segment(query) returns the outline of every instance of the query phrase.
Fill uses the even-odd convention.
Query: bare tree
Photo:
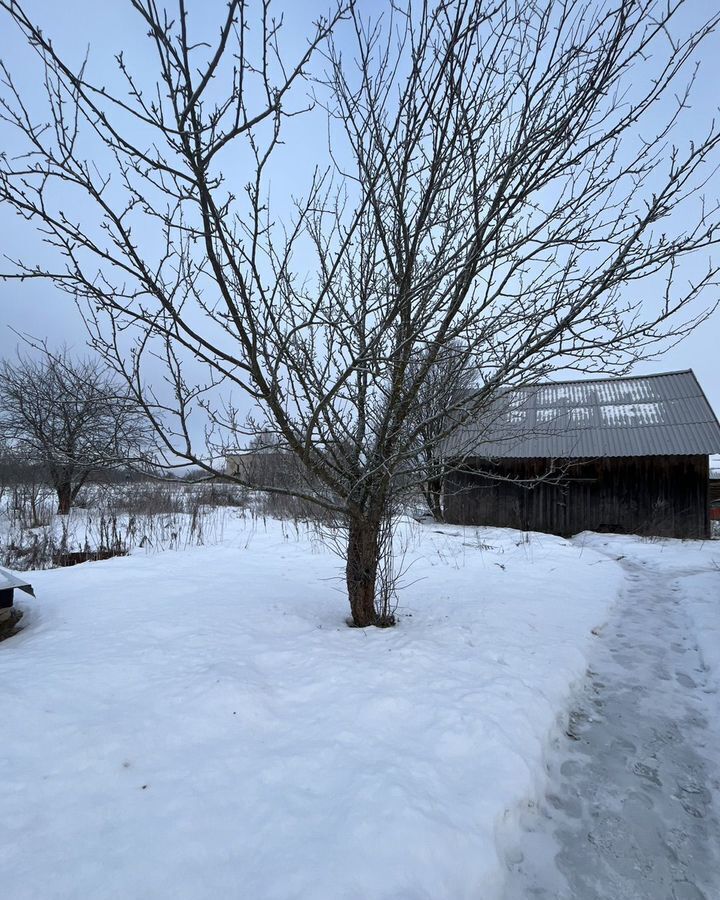
[[[477,380],[475,391],[428,418],[446,424],[433,429],[432,440],[486,410],[499,390],[532,382],[558,368],[620,372],[689,330],[714,305],[717,268],[711,264],[688,282],[682,261],[715,243],[719,206],[704,190],[715,171],[720,136],[715,121],[691,141],[685,118],[700,49],[718,25],[718,15],[688,29],[685,0],[588,0],[388,2],[384,16],[368,20],[351,0],[317,23],[296,59],[281,54],[281,30],[265,3],[230,1],[214,41],[197,38],[183,0],[173,15],[144,0],[130,0],[155,51],[156,73],[131,72],[122,54],[116,60],[124,91],[91,78],[85,65],[74,68],[15,0],[0,2],[41,60],[47,105],[39,115],[5,68],[2,121],[27,148],[24,157],[0,159],[0,198],[40,229],[58,263],[16,260],[6,277],[49,278],[85,303],[93,341],[140,396],[145,359],[163,360],[170,389],[142,398],[169,456],[213,470],[193,438],[192,417],[202,410],[214,448],[236,447],[258,430],[272,432],[301,462],[305,478],[286,490],[338,514],[346,529],[346,583],[355,625],[379,624],[375,587],[398,473],[411,472],[425,423],[415,421],[418,397],[445,348],[458,341]],[[303,155],[293,143],[304,110],[311,124],[324,112],[330,144],[326,168],[309,162],[308,189],[302,192]],[[268,185],[283,167],[294,167],[293,200],[271,198]],[[251,419],[236,398],[238,391],[253,404]],[[188,376],[201,363],[205,376]]]
[[[147,446],[147,420],[124,382],[119,382],[98,359],[72,360],[67,351],[54,354],[46,350],[39,358],[19,357],[0,363],[0,433],[17,458],[41,468],[57,495],[59,514],[67,514],[82,487],[94,473],[138,459],[141,449]]]
[[[436,521],[443,522],[443,484],[447,467],[443,443],[444,439],[452,429],[452,411],[467,398],[472,402],[478,379],[476,371],[470,364],[469,355],[459,341],[452,341],[440,349],[431,366],[426,368],[424,379],[419,384],[414,405],[408,420],[408,425],[416,436],[418,448],[418,457],[410,462],[410,484],[416,484],[418,475],[422,475],[421,488],[428,509]],[[410,361],[408,368],[408,379],[412,382],[418,371],[425,367],[426,350],[416,359]]]

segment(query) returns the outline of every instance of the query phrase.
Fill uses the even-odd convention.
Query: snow
[[[684,610],[689,616],[693,624],[692,638],[697,644],[703,664],[720,691],[720,541],[688,541],[668,539],[652,539],[611,535],[599,535],[588,533],[577,538],[582,544],[595,550],[639,561],[641,565],[658,570],[677,592]],[[720,726],[720,708],[718,708],[718,723]]]
[[[582,535],[577,541],[620,561],[626,572],[627,587],[593,646],[585,687],[575,695],[570,720],[574,741],[561,736],[548,760],[549,785],[537,808],[530,807],[523,819],[526,830],[518,844],[508,847],[509,874],[503,900],[598,900],[680,898],[700,900],[720,897],[720,807],[715,789],[720,783],[720,682],[716,681],[720,622],[720,544],[593,535]]]
[[[696,575],[687,576],[682,579],[682,587],[687,609],[695,624],[695,631],[703,663],[710,672],[716,685],[720,690],[720,568],[708,570]]]
[[[506,530],[403,525],[399,536],[408,569],[395,629],[348,629],[340,561],[308,530],[268,520],[266,525],[238,516],[225,522],[222,543],[30,573],[38,600],[19,601],[26,614],[24,631],[0,645],[0,720],[3,726],[0,816],[6,827],[0,849],[2,896],[11,900],[150,897],[346,900],[454,900],[499,897],[505,872],[504,848],[525,805],[544,790],[546,755],[563,722],[573,688],[583,680],[595,628],[604,623],[623,585],[622,568],[607,555],[607,547]]]
[[[629,425],[636,426],[658,424],[664,422],[663,411],[663,405],[659,403],[644,403],[626,404],[603,405],[599,407],[603,425],[613,426],[618,425]]]
[[[636,427],[646,425],[659,424],[663,422],[663,405],[659,403],[628,404],[620,404],[598,405],[593,407],[583,406],[565,408],[559,405],[546,407],[539,407],[536,412],[537,421],[542,423],[555,422],[564,424],[571,423],[587,424],[591,422],[596,409],[599,414],[600,424],[604,426],[631,426]]]
[[[642,379],[617,379],[591,380],[583,382],[548,384],[542,386],[537,392],[538,407],[550,407],[640,403],[651,400],[654,392],[650,382]]]

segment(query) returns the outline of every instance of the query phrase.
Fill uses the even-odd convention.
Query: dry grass
[[[126,555],[136,548],[151,550],[175,549],[221,541],[226,514],[230,511],[244,512],[248,505],[248,493],[232,486],[211,484],[197,485],[140,482],[124,485],[90,485],[78,496],[79,503],[68,517],[55,514],[52,496],[47,493],[41,497],[37,492],[19,486],[0,500],[0,564],[16,570],[43,569]]]

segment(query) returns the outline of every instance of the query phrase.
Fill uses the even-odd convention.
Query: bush
[[[319,523],[325,525],[334,525],[337,520],[337,515],[310,501],[290,495],[271,493],[259,493],[257,497],[256,508],[259,515],[285,520]]]

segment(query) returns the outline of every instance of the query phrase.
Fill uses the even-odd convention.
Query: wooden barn
[[[443,451],[449,468],[444,482],[444,510],[446,522],[461,524],[482,524],[569,535],[588,530],[702,539],[710,535],[709,494],[709,454],[720,452],[720,426],[692,370],[646,376],[550,383],[507,392],[483,415],[461,427],[447,442]]]

